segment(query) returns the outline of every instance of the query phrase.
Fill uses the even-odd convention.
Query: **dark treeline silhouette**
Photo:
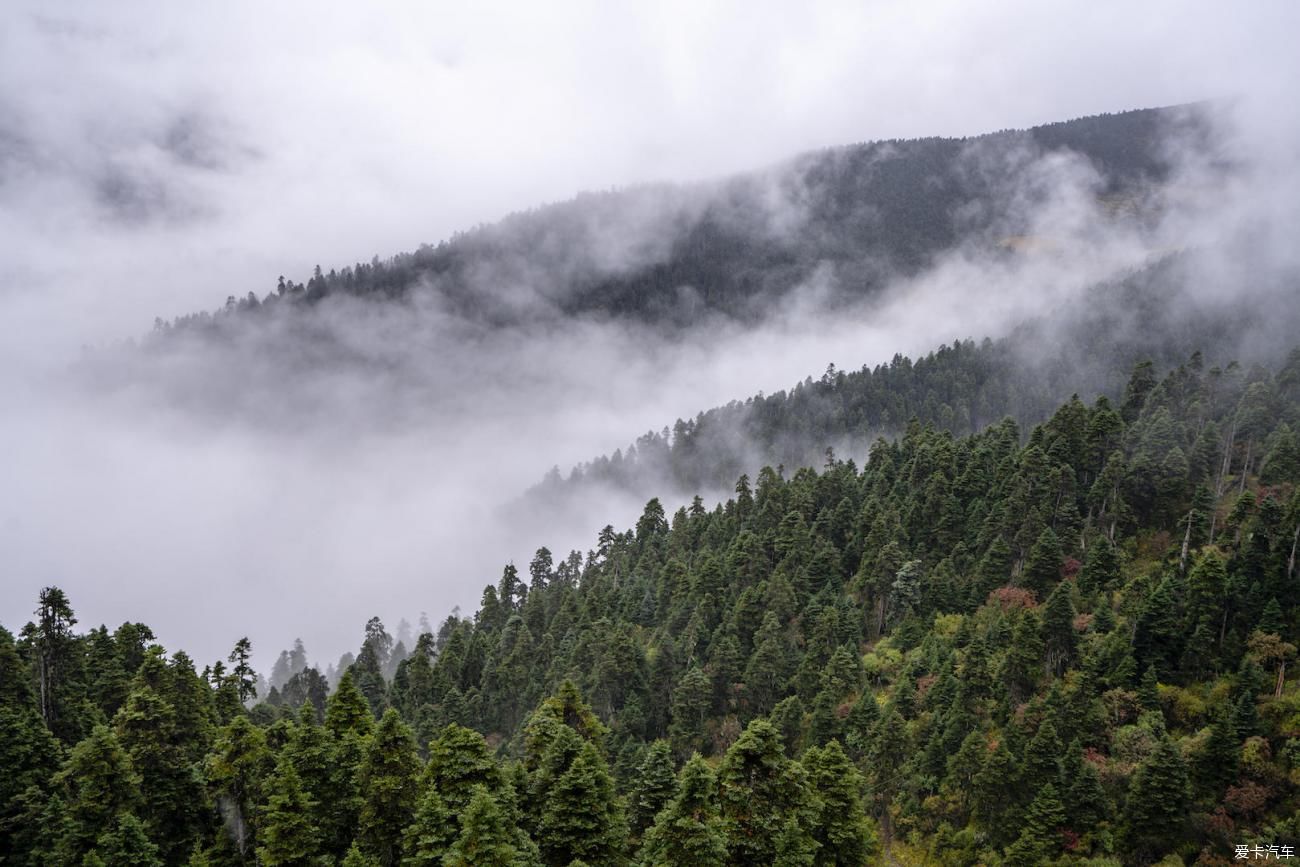
[[[1027,167],[1044,154],[1070,152],[1084,159],[1101,178],[1096,193],[1137,223],[1154,212],[1147,195],[1171,177],[1175,152],[1190,150],[1212,158],[1212,134],[1201,105],[1130,111],[975,137],[873,142],[809,153],[766,170],[695,185],[654,185],[580,196],[573,200],[520,213],[408,253],[324,271],[319,267],[303,282],[281,277],[276,285],[231,295],[222,310],[155,322],[159,330],[209,331],[223,327],[230,313],[262,314],[285,304],[311,304],[332,296],[391,299],[429,291],[443,311],[477,322],[497,325],[580,314],[633,320],[666,328],[689,325],[712,313],[751,323],[765,317],[774,302],[820,272],[833,278],[844,301],[870,296],[895,277],[919,272],[959,242],[1004,255],[1006,241],[1026,233],[1033,212],[1020,197]]]

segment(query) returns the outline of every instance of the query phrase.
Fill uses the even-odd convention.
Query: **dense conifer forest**
[[[1028,231],[1032,210],[1022,200],[1029,166],[1046,155],[1069,155],[1096,173],[1096,192],[1114,218],[1139,230],[1165,207],[1158,192],[1172,178],[1179,153],[1189,151],[1221,170],[1228,170],[1201,104],[1102,115],[973,137],[870,142],[809,153],[770,168],[696,185],[654,185],[597,193],[519,213],[410,252],[324,271],[318,266],[308,279],[279,278],[276,284],[229,296],[223,308],[156,322],[156,330],[223,334],[230,330],[229,312],[264,319],[281,307],[311,306],[332,297],[389,301],[428,292],[442,310],[472,322],[494,326],[583,315],[633,321],[665,331],[689,327],[711,314],[752,324],[762,320],[777,302],[820,272],[835,279],[841,302],[873,296],[901,275],[916,274],[953,246],[972,243],[989,253],[1007,253],[1009,241]]]
[[[1300,637],[1300,348],[1276,368],[1207,365],[1199,352],[1171,369],[1139,362],[1118,399],[1068,400],[1029,431],[1007,418],[962,435],[914,420],[896,439],[876,441],[862,466],[827,453],[821,468],[764,469],[711,510],[698,497],[677,509],[653,498],[633,528],[604,527],[587,554],[538,551],[523,573],[509,564],[472,617],[452,617],[404,646],[374,617],[331,684],[299,645],[284,653],[262,695],[243,639],[226,659],[203,665],[160,646],[141,622],[79,631],[72,602],[55,586],[41,590],[33,620],[14,633],[0,629],[0,851],[4,864],[678,865],[1053,864],[1231,863],[1235,846],[1300,841],[1300,686],[1291,667]]]

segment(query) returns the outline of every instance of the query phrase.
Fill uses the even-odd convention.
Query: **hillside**
[[[1096,175],[1095,195],[1127,206],[1110,208],[1116,217],[1141,225],[1159,206],[1151,194],[1169,179],[1182,152],[1217,160],[1213,130],[1200,105],[1123,112],[967,138],[871,142],[810,153],[765,170],[692,185],[654,185],[613,192],[584,194],[568,202],[537,208],[391,258],[320,270],[307,280],[232,292],[227,307],[254,310],[283,302],[314,303],[332,296],[391,299],[417,292],[431,293],[439,309],[474,322],[505,326],[540,317],[590,316],[624,318],[667,328],[688,326],[712,314],[754,322],[781,298],[829,267],[845,301],[879,292],[889,280],[924,270],[941,252],[966,243],[994,252],[1029,229],[1023,177],[1046,156],[1070,154]],[[213,327],[211,314],[178,318],[174,327]]]
[[[921,425],[873,447],[865,466],[839,460],[784,476],[768,467],[710,512],[699,501],[671,513],[653,499],[633,529],[604,528],[588,555],[538,551],[524,580],[511,564],[472,618],[455,618],[399,648],[377,617],[333,693],[298,648],[265,701],[245,710],[256,689],[246,642],[199,674],[184,653],[167,656],[142,623],[78,634],[69,600],[53,587],[41,593],[39,617],[16,637],[0,631],[5,762],[3,855],[15,863],[73,863],[85,857],[145,864],[305,863],[333,855],[344,863],[655,864],[871,863],[885,846],[919,864],[1149,864],[1168,854],[1229,860],[1235,845],[1296,840],[1298,685],[1290,668],[1300,631],[1295,562],[1300,531],[1300,348],[1277,370],[1205,367],[1199,356],[1161,376],[1147,363],[1134,369],[1119,403],[1069,401],[1023,438],[1010,420],[962,438]]]
[[[562,474],[557,466],[519,503],[518,508],[550,509],[610,487],[648,497],[668,492],[681,499],[700,492],[725,493],[738,475],[754,473],[764,465],[794,468],[821,465],[828,449],[843,456],[864,456],[877,437],[895,438],[916,422],[963,437],[1009,417],[1025,431],[1048,418],[1058,405],[1076,394],[1089,400],[1102,394],[1118,402],[1133,365],[1146,360],[1161,369],[1175,366],[1196,350],[1207,364],[1226,364],[1248,352],[1250,362],[1276,366],[1286,353],[1286,332],[1296,321],[1291,280],[1274,287],[1242,287],[1241,295],[1195,301],[1186,288],[1213,259],[1201,250],[1157,256],[1141,267],[1091,287],[1067,304],[1019,324],[1008,336],[993,340],[958,339],[914,359],[898,354],[887,363],[850,370],[829,369],[819,378],[808,377],[791,388],[726,404],[645,433],[625,449],[590,460]]]

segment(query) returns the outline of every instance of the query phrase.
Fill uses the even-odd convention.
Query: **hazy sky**
[[[914,332],[846,358],[851,343],[800,343],[778,362],[751,367],[720,356],[695,368],[645,352],[627,360],[640,392],[612,399],[583,378],[583,363],[557,367],[544,413],[487,412],[473,424],[384,432],[341,445],[229,427],[221,430],[65,404],[45,391],[45,375],[75,356],[79,347],[143,334],[154,319],[217,307],[227,295],[271,291],[279,274],[303,280],[316,262],[328,268],[412,248],[513,211],[592,189],[715,176],[771,163],[801,150],[877,138],[972,134],[1109,111],[1236,95],[1292,134],[1299,5],[1290,2],[716,3],[112,3],[6,2],[0,8],[0,449],[0,622],[15,629],[28,617],[40,584],[68,585],[85,622],[148,619],[166,642],[208,660],[248,631],[264,655],[304,634],[311,654],[336,657],[370,614],[441,617],[451,604],[471,604],[506,559],[526,560],[535,544],[499,527],[471,543],[502,548],[468,554],[438,525],[476,483],[503,494],[556,462],[564,466],[716,402],[784,385],[833,361],[848,367],[928,346]],[[510,452],[490,468],[468,460],[488,442]],[[490,496],[469,509],[477,527],[492,523]],[[553,410],[569,387],[582,395],[572,415]],[[529,449],[508,438],[531,425]],[[602,521],[578,533],[588,546]],[[628,519],[626,503],[606,520]]]

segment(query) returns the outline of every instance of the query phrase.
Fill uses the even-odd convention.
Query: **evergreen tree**
[[[1043,610],[1042,629],[1043,644],[1045,648],[1047,668],[1052,675],[1059,678],[1075,659],[1077,642],[1073,623],[1075,615],[1074,607],[1070,598],[1070,582],[1063,581],[1056,586],[1049,596]]]
[[[1241,740],[1233,721],[1233,713],[1231,707],[1223,707],[1216,713],[1202,753],[1196,764],[1196,780],[1201,789],[1216,802],[1226,787],[1236,779],[1240,755]]]
[[[1167,737],[1162,737],[1154,752],[1140,766],[1131,779],[1125,809],[1126,828],[1124,836],[1126,848],[1135,855],[1155,860],[1175,842],[1186,820],[1189,797],[1187,771],[1178,751]]]
[[[377,858],[382,867],[389,867],[400,862],[402,833],[412,822],[415,808],[419,762],[412,732],[393,708],[386,711],[367,748],[358,778],[362,802],[357,830],[357,838],[367,852]]]
[[[771,864],[776,860],[778,840],[781,836],[787,819],[793,818],[799,823],[800,837],[795,841],[788,840],[787,856],[792,857],[796,851],[812,853],[816,845],[810,833],[815,806],[803,769],[785,756],[779,734],[769,721],[760,718],[751,723],[726,753],[719,769],[719,784],[722,822],[731,863],[745,865]]]
[[[800,760],[807,771],[809,783],[816,796],[816,811],[814,837],[819,844],[813,861],[818,865],[858,865],[867,863],[877,854],[879,847],[873,827],[867,818],[861,797],[864,781],[837,741],[832,740],[823,748],[810,748]]]
[[[1026,813],[1021,832],[1015,842],[1007,851],[1007,863],[1016,867],[1034,867],[1050,860],[1060,851],[1062,839],[1059,832],[1066,820],[1066,814],[1054,784],[1048,783],[1037,792]]]
[[[676,792],[676,777],[670,748],[665,741],[656,741],[649,748],[637,771],[635,784],[630,801],[629,822],[633,838],[638,838],[652,825],[657,814],[672,800]]]
[[[594,867],[621,864],[627,831],[621,805],[614,793],[613,784],[604,761],[592,742],[582,742],[572,762],[549,789],[547,800],[542,806],[534,837],[546,864],[559,867],[579,858]]]
[[[512,867],[516,862],[517,851],[513,843],[514,835],[501,808],[492,794],[484,786],[476,786],[472,797],[461,821],[463,831],[441,863],[447,867]]]
[[[162,843],[158,851],[165,862],[178,860],[191,850],[203,827],[203,796],[201,782],[193,772],[190,754],[185,748],[187,737],[197,733],[183,731],[175,708],[159,692],[157,686],[166,689],[172,676],[159,650],[146,655],[127,701],[115,718],[114,725],[119,741],[130,757],[133,769],[141,776],[142,802],[137,812],[154,839]]]
[[[255,805],[262,799],[263,785],[274,764],[262,730],[252,724],[246,716],[238,715],[220,730],[207,764],[208,782],[222,815],[225,835],[240,857],[251,856],[255,850],[254,825]]]
[[[77,863],[96,843],[102,835],[114,833],[121,817],[133,813],[140,803],[140,778],[131,765],[129,756],[111,730],[101,725],[94,728],[89,737],[76,745],[70,752],[63,766],[51,779],[52,787],[59,797],[60,808],[55,816],[59,821],[50,823],[60,836],[54,846],[57,863]]]
[[[639,862],[646,867],[674,867],[685,863],[702,867],[720,867],[727,863],[727,847],[716,801],[716,781],[710,766],[696,753],[684,766],[679,776],[676,796],[656,818],[655,824],[646,832]]]
[[[320,829],[311,821],[317,805],[307,796],[291,761],[286,756],[278,761],[274,772],[265,784],[266,802],[259,812],[258,824],[260,844],[256,850],[261,864],[271,867],[278,865],[310,865],[316,862],[321,838]]]
[[[130,812],[120,814],[114,827],[99,837],[94,848],[81,863],[87,867],[91,865],[103,865],[107,867],[161,867],[165,862],[160,858],[158,846],[154,844],[146,832],[144,823]]]

